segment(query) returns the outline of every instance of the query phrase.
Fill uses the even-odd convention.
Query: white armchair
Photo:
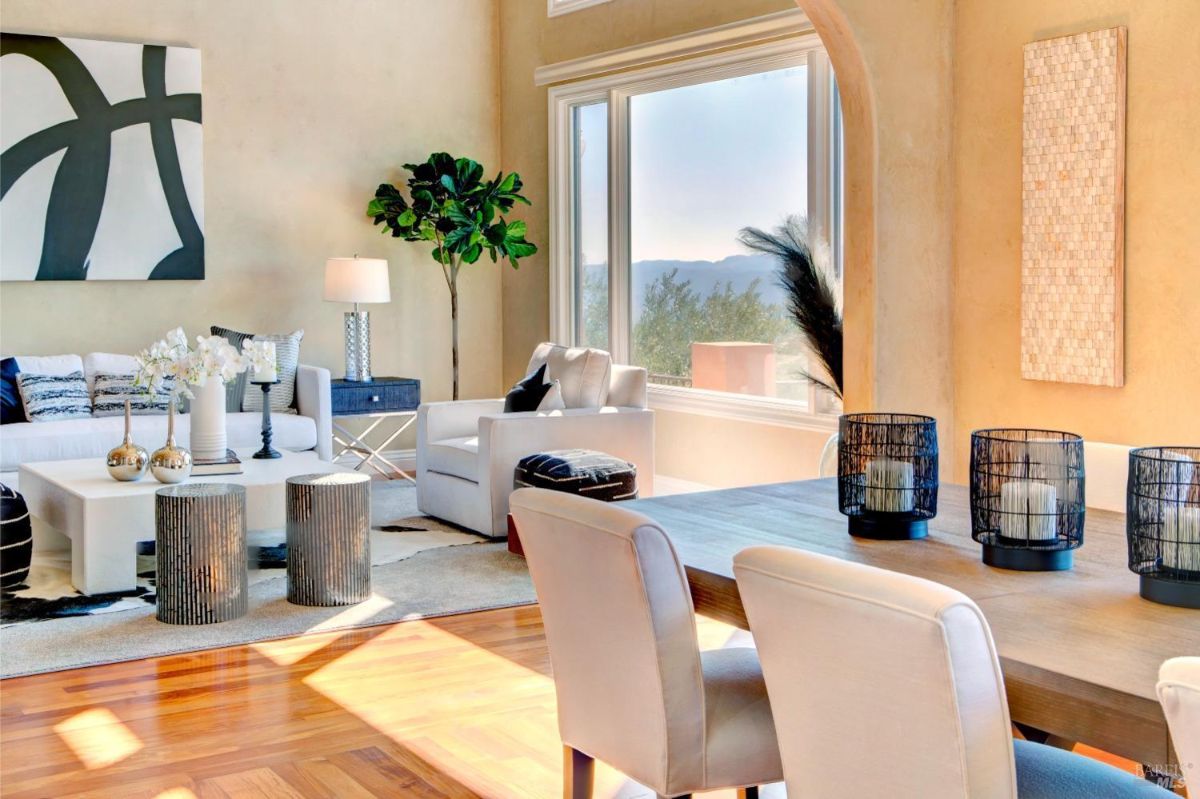
[[[647,376],[645,369],[611,364],[608,354],[598,350],[569,349],[544,343],[535,351],[528,372],[547,362],[547,378],[561,381],[566,410],[503,413],[504,399],[425,403],[419,407],[417,422],[417,490],[419,511],[492,537],[506,536],[509,494],[514,490],[514,469],[522,457],[544,451],[575,448],[598,450],[630,461],[637,467],[639,495],[653,494],[654,413],[646,408]]]

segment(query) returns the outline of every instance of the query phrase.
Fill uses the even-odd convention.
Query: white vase
[[[216,378],[211,378],[202,386],[189,386],[194,396],[190,404],[190,448],[194,460],[215,460],[225,458],[227,449],[226,412],[226,393],[223,381]]]

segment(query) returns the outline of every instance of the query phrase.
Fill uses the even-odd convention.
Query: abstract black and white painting
[[[0,44],[0,281],[204,279],[204,259],[200,53],[197,49],[1,33]]]

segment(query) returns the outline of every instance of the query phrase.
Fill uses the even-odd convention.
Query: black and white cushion
[[[253,335],[253,341],[269,341],[275,343],[278,384],[272,387],[269,395],[270,411],[274,413],[296,414],[294,402],[296,378],[299,364],[300,346],[304,333],[303,329],[288,334]],[[260,386],[247,381],[241,410],[261,412],[263,394]]]
[[[536,411],[551,386],[545,379],[547,366],[543,364],[518,382],[510,389],[505,398],[504,413]]]
[[[166,415],[175,381],[171,378],[165,379],[160,389],[152,392],[147,388],[135,385],[133,374],[111,374],[97,372],[94,381],[93,406],[93,416],[100,417],[123,415],[126,399],[130,402],[132,415]]]
[[[32,534],[31,521],[26,502],[20,493],[0,483],[0,587],[9,588],[21,584],[27,577],[31,563],[32,547]]]
[[[49,375],[23,371],[17,375],[18,384],[28,418],[33,422],[42,422],[91,417],[92,409],[84,374],[81,370],[64,375]]]
[[[565,492],[609,502],[637,498],[637,481],[636,466],[620,458],[601,452],[582,449],[569,449],[533,454],[520,460],[515,470],[514,479],[515,487],[536,487]]]

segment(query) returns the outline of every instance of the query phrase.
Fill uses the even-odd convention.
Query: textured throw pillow
[[[305,331],[301,329],[289,334],[253,335],[253,341],[269,341],[275,343],[276,353],[278,384],[272,387],[270,394],[270,409],[272,413],[295,414],[295,385],[299,362],[300,343]],[[247,381],[242,407],[243,411],[262,411],[262,392],[259,386]]]
[[[246,392],[249,376],[249,372],[243,372],[232,381],[226,385],[226,412],[239,412],[243,410],[243,400]],[[210,334],[223,337],[240,352],[244,342],[253,338],[253,334],[240,332],[213,325],[210,329]],[[261,409],[261,404],[257,407]]]
[[[17,378],[20,370],[17,360],[11,357],[0,360],[0,424],[18,423],[28,421],[20,395]]]
[[[545,379],[547,365],[543,364],[541,366],[514,385],[506,395],[504,409],[505,413],[536,411],[540,404],[552,386]]]
[[[21,371],[17,378],[26,413],[32,422],[42,422],[91,417],[91,404],[83,371],[79,371],[66,375],[47,375]]]
[[[93,406],[93,416],[100,417],[124,415],[124,402],[129,399],[132,415],[162,415],[167,413],[174,384],[173,378],[166,378],[159,390],[152,393],[148,389],[134,385],[134,374],[109,374],[102,372],[97,372],[94,377]]]

